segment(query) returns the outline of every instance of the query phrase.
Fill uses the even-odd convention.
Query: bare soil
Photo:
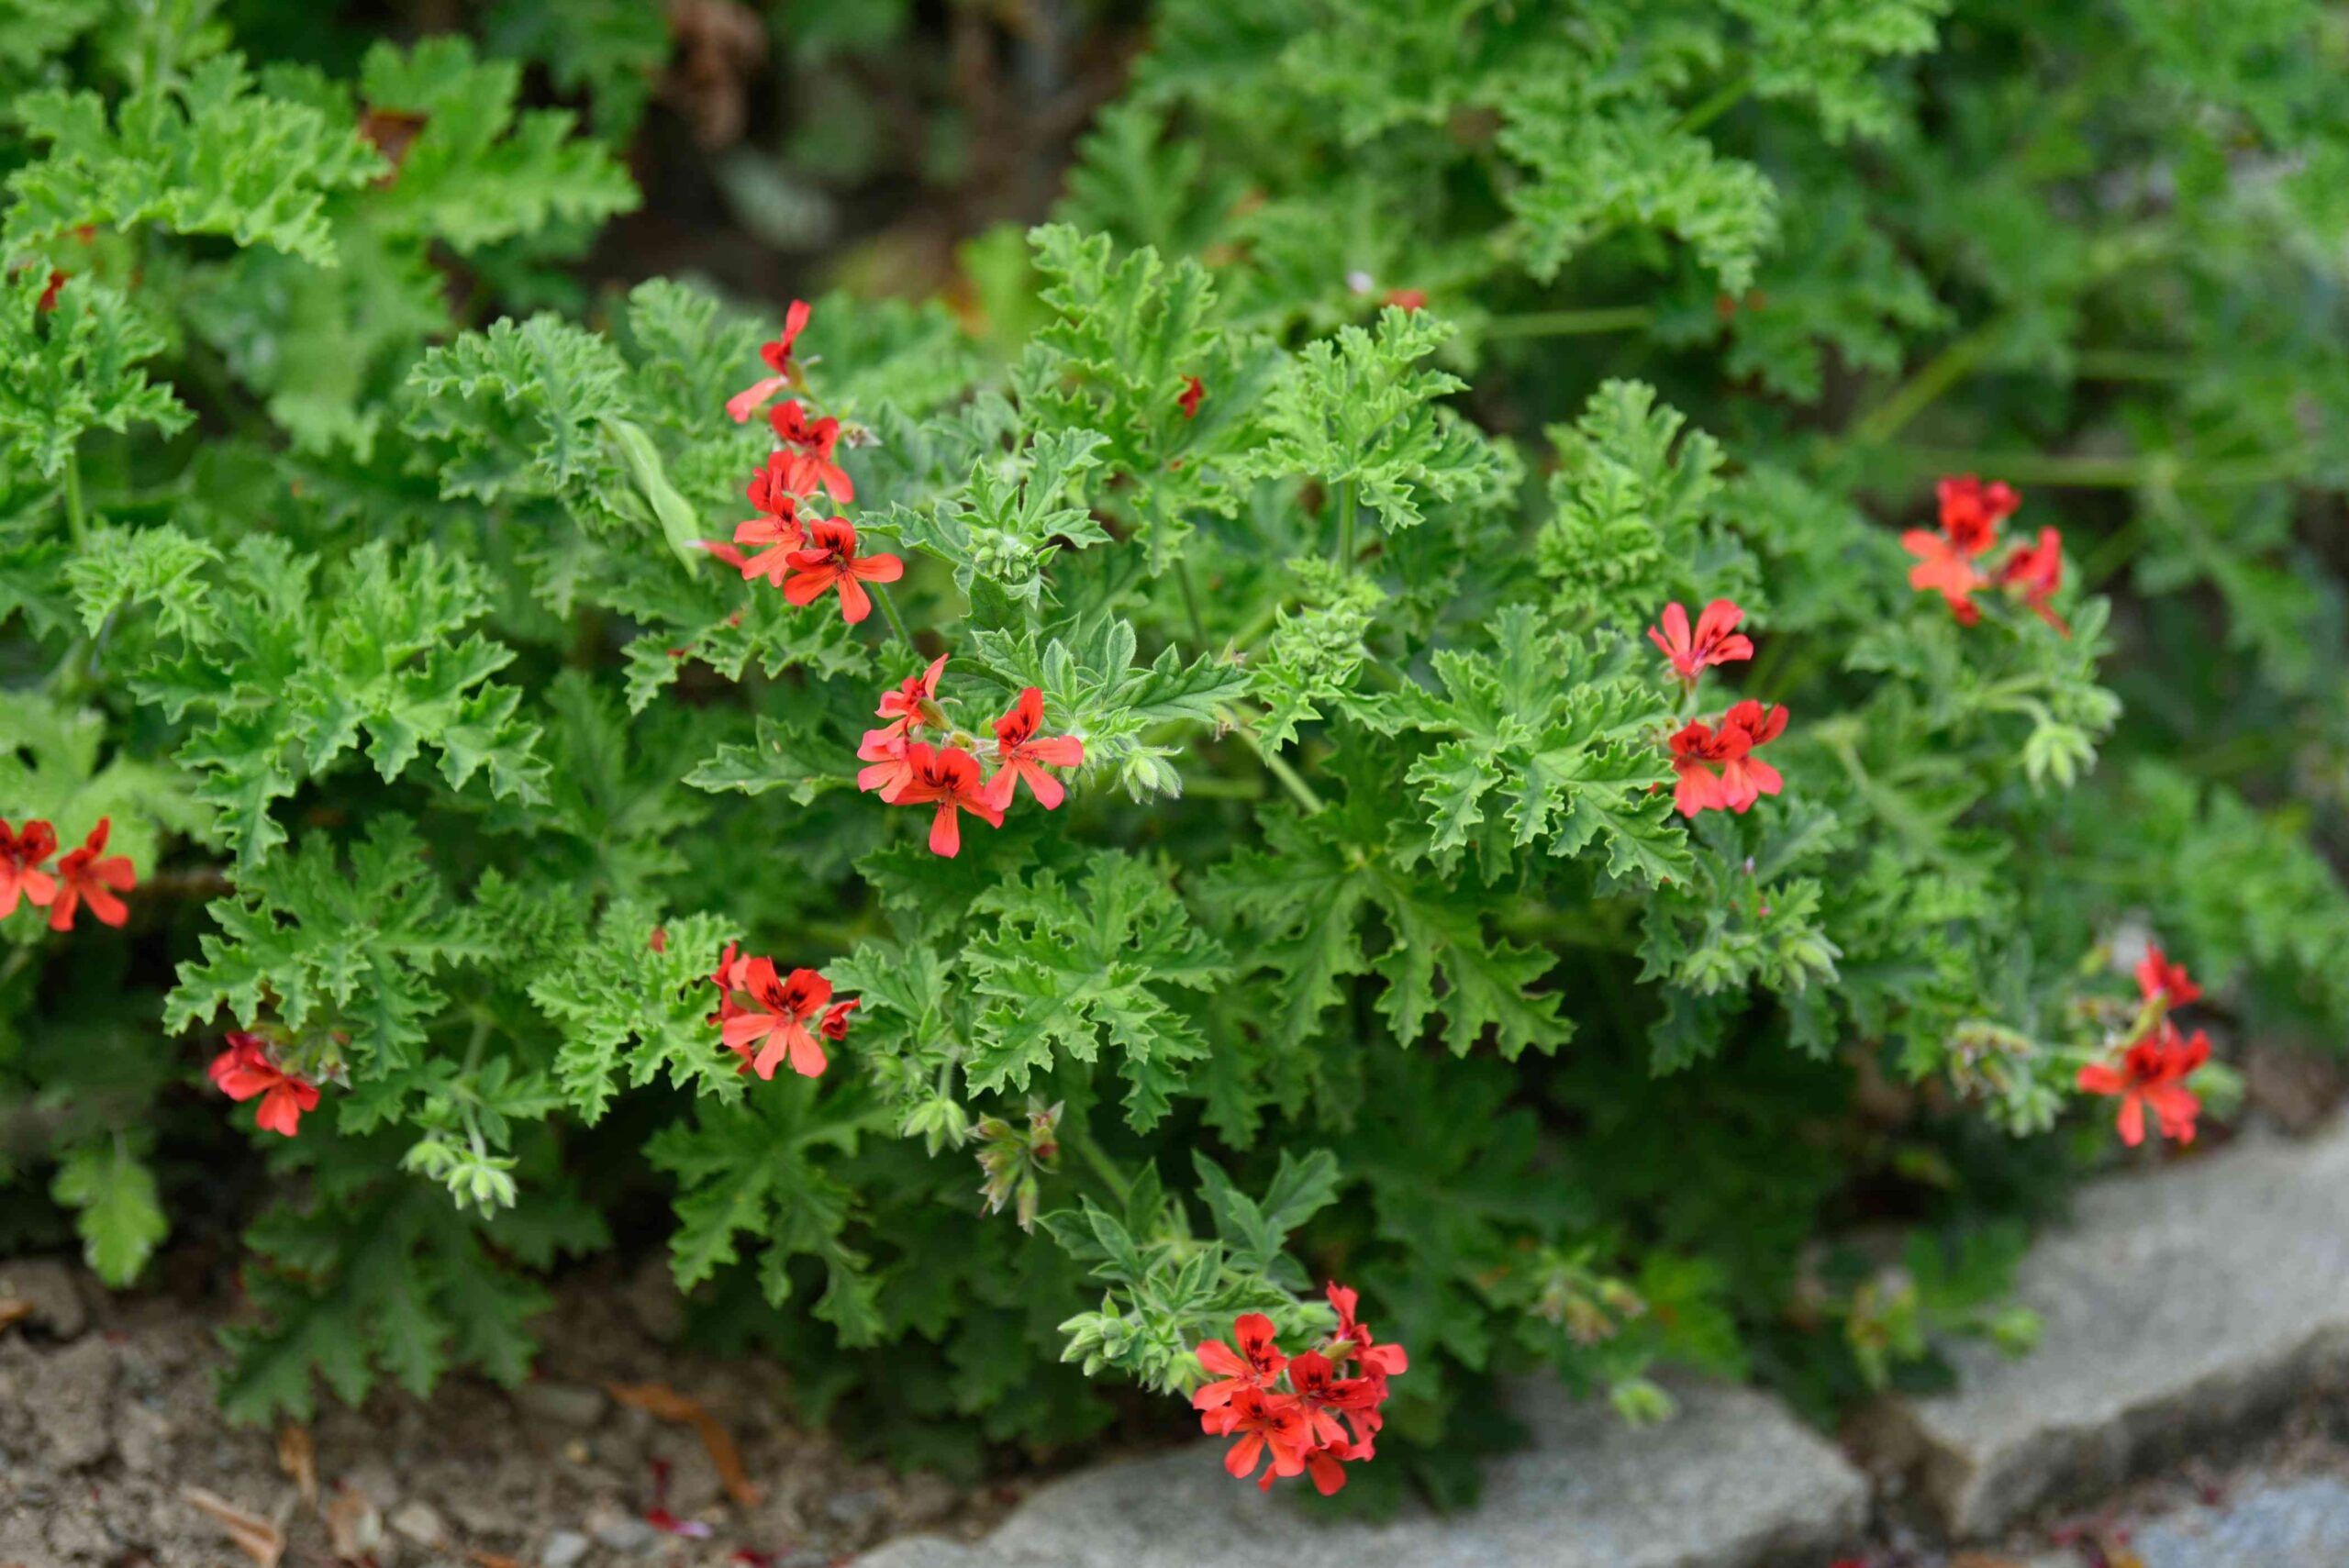
[[[0,1568],[604,1568],[622,1564],[819,1568],[910,1529],[978,1534],[1018,1498],[1020,1485],[972,1489],[850,1459],[830,1438],[789,1421],[781,1371],[759,1361],[715,1362],[666,1343],[674,1301],[658,1277],[584,1273],[562,1287],[537,1378],[518,1391],[453,1377],[428,1400],[380,1393],[354,1410],[326,1398],[314,1423],[262,1430],[228,1428],[213,1402],[216,1312],[165,1296],[111,1298],[76,1268],[35,1259],[0,1263]],[[722,1461],[729,1446],[740,1459],[730,1485]]]

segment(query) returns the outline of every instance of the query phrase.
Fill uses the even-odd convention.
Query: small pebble
[[[607,1406],[607,1397],[602,1391],[586,1385],[547,1381],[528,1383],[515,1392],[514,1400],[525,1414],[539,1421],[565,1428],[584,1429],[595,1426],[601,1419]]]
[[[445,1539],[447,1532],[445,1524],[440,1514],[429,1505],[420,1500],[411,1500],[391,1512],[386,1521],[392,1530],[421,1545],[433,1546]]]
[[[539,1559],[541,1568],[573,1568],[586,1554],[593,1544],[587,1536],[573,1530],[559,1530],[551,1534],[540,1550]]]

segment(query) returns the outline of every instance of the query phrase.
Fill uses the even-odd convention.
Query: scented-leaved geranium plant
[[[1914,1369],[1945,1333],[2030,1334],[2001,1299],[2023,1232],[2079,1152],[2189,1140],[2240,1103],[2243,1032],[2349,1022],[2349,905],[2321,851],[2333,819],[2278,806],[2251,740],[2199,768],[2180,732],[2234,721],[2171,666],[2176,595],[2250,651],[2247,703],[2305,730],[2300,773],[2321,778],[2323,683],[2270,630],[2299,537],[2274,494],[2335,506],[2340,475],[2283,439],[2349,405],[2252,306],[2321,247],[2239,244],[2225,176],[2200,162],[2171,211],[2086,217],[2001,106],[2015,25],[1990,6],[1940,56],[1942,7],[1456,8],[1178,2],[1070,174],[1061,220],[974,240],[943,299],[735,300],[683,278],[591,289],[573,263],[596,225],[640,199],[618,157],[660,60],[548,26],[350,49],[355,74],[236,54],[226,28],[67,21],[0,56],[17,99],[0,153],[0,1109],[9,1235],[78,1242],[114,1284],[218,1209],[179,1199],[231,1147],[252,1151],[224,1407],[253,1422],[465,1369],[525,1377],[549,1281],[587,1253],[661,1250],[708,1348],[781,1359],[803,1408],[915,1462],[975,1464],[989,1443],[1072,1453],[1114,1421],[1219,1437],[1233,1474],[1326,1492],[1464,1494],[1504,1377],[1546,1370],[1639,1421],[1669,1413],[1660,1365],[1773,1377],[1814,1408]],[[2203,68],[2144,18],[2058,28],[2097,78],[2063,111],[2116,159],[2151,134],[2204,152],[2211,114],[2332,149],[2291,85]],[[2174,271],[2177,364],[2061,408],[1995,377],[2149,369],[2096,334],[2148,329],[2110,282],[2130,259]],[[1832,1233],[1891,1218],[1912,1231],[1899,1277],[1854,1267]],[[2313,378],[2277,430],[2236,428],[2226,408],[2288,373]],[[2163,119],[2098,50],[2169,72]],[[1965,173],[1918,129],[1929,103],[1991,174]],[[2206,342],[2210,297],[2241,302],[2258,330]],[[2251,216],[2306,239],[2339,215],[2288,204]],[[531,79],[517,50],[592,113],[525,106]]]

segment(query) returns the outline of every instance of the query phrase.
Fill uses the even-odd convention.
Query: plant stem
[[[1742,73],[1694,106],[1681,118],[1675,128],[1684,133],[1699,130],[1727,113],[1743,99],[1751,90],[1751,77]]]
[[[1131,1185],[1095,1141],[1088,1128],[1082,1128],[1072,1122],[1063,1133],[1063,1143],[1074,1148],[1086,1163],[1108,1188],[1121,1208],[1129,1201]],[[1068,1136],[1067,1131],[1074,1131],[1074,1137]]]
[[[2062,488],[2167,489],[2250,486],[2300,478],[2308,472],[2308,455],[2303,451],[2274,453],[2194,467],[2166,453],[2147,457],[2107,457],[2026,452],[1976,452],[1929,448],[1903,448],[1897,454],[1915,467],[1945,473],[1968,472],[1994,474],[2016,483]]]
[[[1267,772],[1275,777],[1308,815],[1317,814],[1324,808],[1325,803],[1296,770],[1275,752],[1268,751],[1251,728],[1227,710],[1219,709],[1218,719],[1240,737],[1255,754]]]
[[[78,555],[84,539],[85,519],[82,479],[77,449],[69,448],[67,454],[65,472],[65,495],[72,541]]]
[[[1843,440],[1873,446],[1889,439],[1972,370],[1987,350],[1996,334],[2005,328],[2003,317],[1954,339],[1848,430]]]
[[[1194,639],[1203,652],[1207,651],[1208,639],[1190,568],[1186,558],[1178,557],[1175,563],[1178,583]]]
[[[918,656],[919,651],[885,584],[875,583],[871,585],[871,593],[880,606],[892,629],[910,651]]]
[[[1349,479],[1342,486],[1339,499],[1339,527],[1335,562],[1350,576],[1354,570],[1357,486],[1354,481]]]
[[[2165,382],[2186,379],[2192,372],[2176,354],[2160,350],[2084,350],[2074,355],[2074,370],[2078,380]]]
[[[1262,780],[1254,777],[1236,778],[1217,774],[1206,774],[1185,779],[1183,787],[1185,795],[1208,799],[1253,800],[1262,798],[1265,793]]]
[[[1633,329],[1649,324],[1654,312],[1646,306],[1624,306],[1517,314],[1494,317],[1485,324],[1484,336],[1489,339],[1525,339],[1584,335]]]

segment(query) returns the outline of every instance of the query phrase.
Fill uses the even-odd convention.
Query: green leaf
[[[382,160],[347,118],[329,116],[312,104],[260,94],[239,55],[220,55],[134,92],[110,115],[98,94],[44,88],[26,95],[10,108],[31,139],[49,144],[45,156],[15,171],[6,184],[16,201],[0,225],[0,252],[17,254],[84,226],[125,228],[151,221],[174,233],[226,235],[240,246],[264,245],[327,265],[336,254],[323,210],[327,194],[375,178],[385,170]]]
[[[122,1137],[96,1140],[64,1151],[50,1190],[53,1200],[76,1211],[76,1227],[83,1240],[85,1262],[106,1284],[118,1288],[131,1284],[169,1229],[153,1172]]]
[[[738,1098],[743,1090],[735,1058],[724,1050],[707,1017],[715,1008],[716,992],[707,984],[722,947],[737,940],[740,931],[718,916],[696,914],[666,921],[664,951],[654,951],[651,937],[658,923],[646,906],[626,903],[611,906],[596,929],[566,955],[541,967],[527,987],[531,999],[561,1031],[552,1070],[566,1099],[585,1123],[599,1121],[611,1103],[617,1079],[640,1088],[665,1070],[672,1084],[721,1099]]]
[[[0,381],[0,456],[13,455],[46,478],[61,473],[82,436],[95,428],[126,433],[133,424],[151,424],[168,435],[184,428],[192,417],[168,386],[150,383],[140,362],[161,353],[166,342],[155,321],[118,291],[83,277],[71,278],[60,291],[53,312],[37,308],[48,278],[37,267],[0,285],[0,359],[10,370]]]
[[[574,117],[565,109],[516,110],[522,72],[513,61],[476,61],[471,41],[457,33],[423,39],[406,51],[389,42],[376,42],[361,64],[359,91],[372,111],[412,116],[422,121],[400,155],[396,175],[372,205],[383,222],[400,231],[434,236],[462,253],[546,228],[552,223],[595,222],[637,206],[639,196],[624,168],[605,146],[573,137]]]
[[[425,1025],[446,1003],[432,972],[445,961],[482,955],[488,940],[446,902],[412,827],[399,817],[377,817],[346,860],[322,833],[307,836],[295,855],[272,857],[242,875],[236,892],[213,902],[209,911],[221,930],[198,938],[201,958],[180,964],[177,985],[165,1000],[164,1028],[174,1032],[208,1022],[224,1007],[246,1029],[262,1020],[267,1008],[290,1029],[334,1030],[347,1037],[341,1050],[359,1071],[378,1074],[416,1063],[425,1040]]]
[[[964,951],[963,961],[986,1006],[964,1070],[974,1090],[1026,1089],[1034,1072],[1051,1073],[1060,1055],[1090,1064],[1109,1046],[1129,1085],[1125,1100],[1129,1124],[1144,1130],[1162,1119],[1207,1046],[1194,1024],[1168,999],[1162,987],[1206,991],[1227,973],[1227,958],[1217,943],[1195,928],[1162,872],[1133,857],[1105,851],[1092,855],[1073,884],[1048,869],[980,896],[974,910],[991,923]]]
[[[1340,485],[1350,487],[1391,533],[1423,522],[1425,501],[1476,495],[1494,486],[1501,470],[1487,439],[1436,402],[1467,384],[1448,373],[1420,368],[1417,363],[1444,342],[1453,329],[1432,316],[1390,306],[1382,312],[1374,330],[1342,327],[1334,339],[1309,342],[1264,399],[1268,440],[1233,463],[1245,475],[1311,477],[1334,496]]]

